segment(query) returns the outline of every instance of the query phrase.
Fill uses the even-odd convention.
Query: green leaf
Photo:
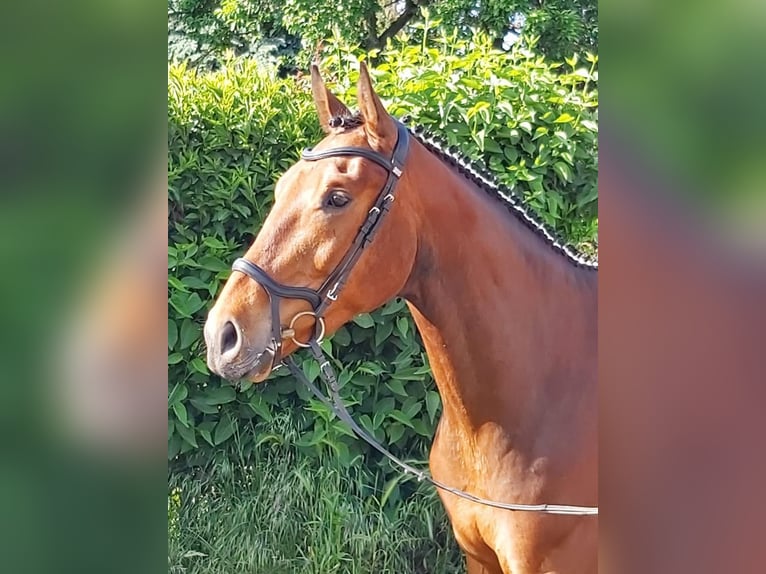
[[[407,334],[409,330],[409,322],[407,317],[398,317],[397,320],[397,330],[400,334],[403,339],[407,339]]]
[[[484,152],[485,148],[485,131],[486,130],[482,129],[472,134],[473,138],[477,145],[479,149],[479,151]]]
[[[484,142],[485,151],[490,152],[496,154],[502,154],[503,150],[498,142],[491,138],[486,138]]]
[[[197,266],[204,269],[215,272],[228,271],[230,270],[230,264],[223,261],[218,258],[208,255],[204,256],[197,261]]]
[[[187,410],[184,404],[179,402],[172,403],[172,408],[179,422],[181,422],[183,426],[188,426],[189,422]]]
[[[179,363],[183,360],[183,356],[179,353],[173,353],[168,356],[168,365],[174,365]]]
[[[422,408],[422,403],[416,401],[415,403],[406,408],[403,408],[403,412],[407,418],[412,419],[419,413]]]
[[[168,404],[171,405],[184,401],[188,395],[188,389],[185,384],[181,383],[177,383],[174,387],[169,395],[168,400]]]
[[[515,148],[510,146],[503,147],[503,152],[505,157],[511,164],[515,164],[518,159],[518,152]]]
[[[405,429],[403,425],[398,423],[393,423],[387,427],[388,438],[391,443],[395,443],[405,434]]]
[[[176,458],[180,452],[182,446],[184,442],[179,434],[174,434],[171,438],[168,443],[168,450],[167,457],[168,455],[168,460],[172,460]]]
[[[306,376],[310,382],[314,382],[319,376],[320,370],[320,365],[316,360],[308,359],[303,362],[302,368]]]
[[[383,368],[378,364],[372,362],[366,361],[359,366],[359,371],[365,373],[375,376],[379,375],[383,372]]]
[[[426,407],[429,417],[430,421],[433,423],[435,419],[436,415],[441,403],[440,395],[435,391],[429,390],[426,394]]]
[[[199,424],[196,428],[196,432],[207,442],[212,446],[215,446],[212,437],[212,433],[217,423],[216,421],[207,420]]]
[[[183,317],[190,318],[195,313],[205,306],[205,303],[196,292],[190,293],[175,292],[171,295],[170,302],[171,306]]]
[[[588,120],[583,120],[580,122],[582,126],[589,130],[593,132],[598,132],[598,127],[596,123],[592,121]]]
[[[563,181],[567,182],[571,182],[573,178],[572,172],[570,166],[563,162],[560,161],[555,163],[553,167],[556,172]]]
[[[348,346],[351,341],[351,337],[349,332],[346,327],[342,327],[333,335],[332,340],[335,345],[342,347]]]
[[[358,440],[358,438],[352,430],[344,423],[340,421],[336,420],[331,426],[331,427],[336,433],[340,435],[347,436],[355,440]]]
[[[379,347],[384,341],[390,337],[393,331],[394,325],[393,321],[388,321],[388,320],[380,324],[379,324],[375,330],[374,341],[376,347]]]
[[[198,448],[198,446],[195,435],[195,431],[193,428],[182,425],[178,425],[177,430],[180,435],[187,443],[195,448]]]
[[[385,383],[388,388],[393,392],[398,395],[403,396],[409,396],[404,388],[404,385],[402,381],[397,379],[390,379]]]
[[[364,413],[359,418],[359,422],[362,427],[370,433],[374,433],[375,427],[373,421],[368,414]]]
[[[423,373],[420,368],[414,367],[408,367],[399,369],[391,374],[392,379],[403,381],[419,381],[422,377]]]
[[[168,279],[168,283],[171,287],[177,291],[184,292],[188,292],[186,288],[179,279],[169,274]]]
[[[217,238],[213,237],[205,237],[203,240],[203,244],[208,247],[215,249],[227,249],[227,245]]]
[[[208,290],[210,289],[210,285],[198,277],[194,276],[186,276],[181,279],[182,283],[186,286],[193,289],[199,289]]]
[[[353,322],[361,327],[365,328],[369,328],[374,326],[374,321],[372,317],[369,313],[364,313],[359,315],[354,318]]]
[[[187,349],[200,335],[200,330],[197,324],[190,319],[186,319],[181,323],[180,336],[180,350]]]
[[[397,313],[403,310],[406,306],[406,302],[402,299],[396,298],[385,305],[381,310],[381,315],[385,316]]]
[[[168,319],[168,349],[170,350],[174,349],[178,339],[178,329],[175,322],[171,319]]]
[[[333,450],[335,455],[343,466],[347,465],[350,455],[348,447],[345,443],[338,441],[331,441],[324,438],[321,442],[329,446]]]
[[[470,136],[471,132],[467,125],[460,123],[452,123],[445,126],[445,131],[454,133],[461,137]]]
[[[211,431],[206,429],[198,429],[198,432],[203,438],[210,446],[215,446],[215,444],[212,438]]]
[[[215,414],[219,412],[218,406],[208,404],[207,402],[198,398],[193,398],[189,401],[196,409],[205,414]]]
[[[225,415],[217,424],[213,433],[213,441],[216,446],[219,445],[228,439],[234,434],[236,427],[235,421],[228,415]]]
[[[412,422],[410,418],[398,409],[395,409],[389,413],[389,416],[395,420],[411,428],[413,428]]]
[[[268,404],[264,402],[263,398],[259,395],[254,395],[248,404],[251,409],[262,419],[268,422],[272,422],[273,418],[271,411]]]
[[[412,426],[416,433],[421,436],[426,437],[432,437],[432,430],[428,426],[425,421],[421,418],[417,418],[412,421]]]
[[[190,365],[193,370],[201,374],[209,375],[209,370],[208,372],[207,366],[204,359],[200,357],[196,357],[190,361]]]
[[[219,405],[228,403],[232,401],[236,398],[236,391],[230,386],[222,386],[209,389],[208,391],[204,396],[203,400],[210,405]]]
[[[174,269],[177,265],[177,250],[172,246],[168,246],[168,269]]]
[[[486,101],[479,101],[467,111],[467,117],[470,119],[474,117],[478,113],[483,110],[490,108],[490,103]]]
[[[247,379],[243,380],[241,380],[238,384],[240,394],[241,393],[246,393],[254,384],[251,380]]]
[[[576,118],[568,113],[563,113],[553,122],[556,123],[570,123]]]
[[[320,443],[324,439],[327,434],[327,430],[323,427],[319,427],[314,429],[313,433],[296,441],[296,445],[307,447],[315,446]]]

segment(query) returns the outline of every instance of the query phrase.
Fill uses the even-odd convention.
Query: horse
[[[763,543],[763,517],[766,512],[766,460],[761,439],[766,435],[766,357],[763,344],[763,329],[766,324],[766,267],[743,247],[727,241],[677,196],[678,183],[659,177],[625,139],[610,130],[600,136],[599,204],[602,272],[599,303],[600,479],[603,505],[601,571],[611,574],[694,572],[700,574],[727,572],[753,574],[765,571],[766,547]]]
[[[433,478],[482,498],[508,502],[598,504],[597,378],[597,269],[557,242],[518,202],[503,201],[486,181],[398,123],[386,110],[374,90],[366,66],[361,63],[357,89],[358,113],[352,113],[325,85],[316,66],[311,67],[312,93],[325,138],[285,173],[276,184],[274,205],[244,258],[238,261],[208,315],[204,329],[209,369],[228,380],[264,381],[278,362],[321,331],[331,334],[361,312],[370,312],[396,296],[404,297],[423,340],[443,406],[428,459]],[[495,509],[440,491],[456,539],[465,555],[468,574],[595,573],[598,565],[598,518],[591,516],[561,516]],[[374,238],[358,239],[372,217],[378,222]],[[320,294],[322,313],[317,313],[311,294]]]

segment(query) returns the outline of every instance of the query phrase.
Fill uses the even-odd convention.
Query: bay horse
[[[357,87],[358,113],[353,115],[325,86],[316,66],[311,67],[312,92],[325,138],[278,180],[272,211],[210,310],[204,330],[209,368],[228,380],[264,381],[279,358],[295,351],[298,342],[308,340],[316,330],[308,293],[318,293],[345,260],[394,172],[398,179],[394,202],[392,194],[385,220],[344,279],[346,287],[324,309],[323,326],[329,335],[360,313],[372,311],[397,295],[405,298],[423,339],[443,405],[428,464],[435,479],[486,499],[524,503],[597,504],[597,270],[555,242],[521,206],[502,203],[491,189],[423,139],[409,136],[385,110],[362,63]],[[598,522],[596,517],[555,516],[495,509],[439,492],[470,574],[594,573],[597,569]],[[409,147],[400,169],[386,170],[378,158],[398,155],[401,138],[409,138]],[[281,340],[280,317],[295,318],[291,337]],[[352,148],[370,153],[341,153]]]

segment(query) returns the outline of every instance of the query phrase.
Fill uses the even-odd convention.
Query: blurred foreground
[[[766,432],[766,357],[763,352],[763,327],[766,322],[766,118],[761,110],[766,97],[765,69],[766,5],[740,0],[733,3],[646,1],[628,4],[610,1],[600,3],[601,51],[601,122],[599,188],[600,240],[600,396],[601,572],[608,574],[762,572],[766,554],[762,541],[762,516],[766,508],[766,462],[761,441]]]
[[[143,0],[127,3],[76,0],[68,3],[16,3],[2,7],[0,45],[5,76],[0,93],[0,336],[0,426],[4,437],[0,468],[0,569],[6,572],[160,572],[165,566],[165,342],[165,199],[164,176],[165,19],[164,6]]]

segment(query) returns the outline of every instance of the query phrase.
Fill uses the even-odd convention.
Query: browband
[[[373,161],[388,171],[393,171],[392,161],[377,152],[365,148],[351,147],[339,147],[326,150],[315,151],[310,148],[304,149],[301,155],[301,159],[308,161],[314,161],[332,157],[351,156],[358,156]]]

